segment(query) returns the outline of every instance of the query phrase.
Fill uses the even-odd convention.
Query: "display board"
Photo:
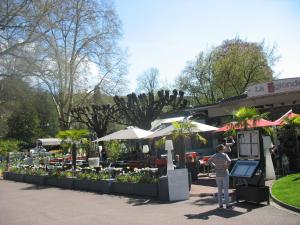
[[[247,178],[251,178],[254,174],[255,173],[257,168],[259,164],[259,161],[253,160],[237,160],[233,168],[230,173],[230,176],[237,177]]]
[[[237,141],[238,153],[238,157],[241,159],[260,159],[260,148],[259,131],[257,130],[252,130],[250,131],[239,131],[237,134]]]

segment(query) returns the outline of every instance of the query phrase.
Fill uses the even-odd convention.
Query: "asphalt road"
[[[272,204],[268,206],[263,204],[259,205],[241,203],[235,204],[234,210],[218,209],[215,200],[211,197],[199,198],[201,197],[192,197],[186,201],[171,203],[163,203],[149,199],[131,197],[108,195],[103,195],[94,193],[75,191],[49,187],[37,187],[31,184],[19,183],[11,181],[0,180],[0,225],[95,225],[144,225],[148,224],[155,225],[171,225],[196,224],[233,225],[237,224],[242,225],[271,225],[300,225],[300,215],[279,209]]]

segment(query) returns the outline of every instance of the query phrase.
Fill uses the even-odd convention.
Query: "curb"
[[[270,196],[274,203],[275,203],[284,208],[288,210],[290,210],[297,213],[300,213],[300,208],[289,205],[281,201],[274,196],[273,197],[272,191],[272,187],[274,182],[272,182],[270,186]]]
[[[278,199],[274,196],[273,197],[272,191],[271,189],[270,194],[271,199],[274,201],[274,202],[282,207],[295,212],[298,213],[300,213],[300,208],[289,205],[285,203],[284,203]]]

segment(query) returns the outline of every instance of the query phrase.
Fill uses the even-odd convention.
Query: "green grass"
[[[281,178],[274,182],[272,186],[272,192],[273,196],[277,198],[279,200],[289,205],[294,206],[300,208],[300,173],[296,173],[296,174],[287,175],[287,176]]]

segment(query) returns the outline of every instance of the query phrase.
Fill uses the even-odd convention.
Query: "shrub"
[[[157,175],[152,173],[152,172],[140,170],[135,170],[134,172],[130,172],[125,174],[121,174],[116,176],[116,182],[123,183],[147,183],[149,184],[158,182],[158,178],[155,176]]]
[[[86,172],[87,173],[77,173],[76,176],[78,179],[85,180],[100,180],[101,178],[99,174],[94,173],[90,173]]]
[[[72,171],[67,171],[57,170],[53,170],[50,174],[51,176],[61,178],[59,177],[63,178],[68,177],[73,177],[73,175]]]

